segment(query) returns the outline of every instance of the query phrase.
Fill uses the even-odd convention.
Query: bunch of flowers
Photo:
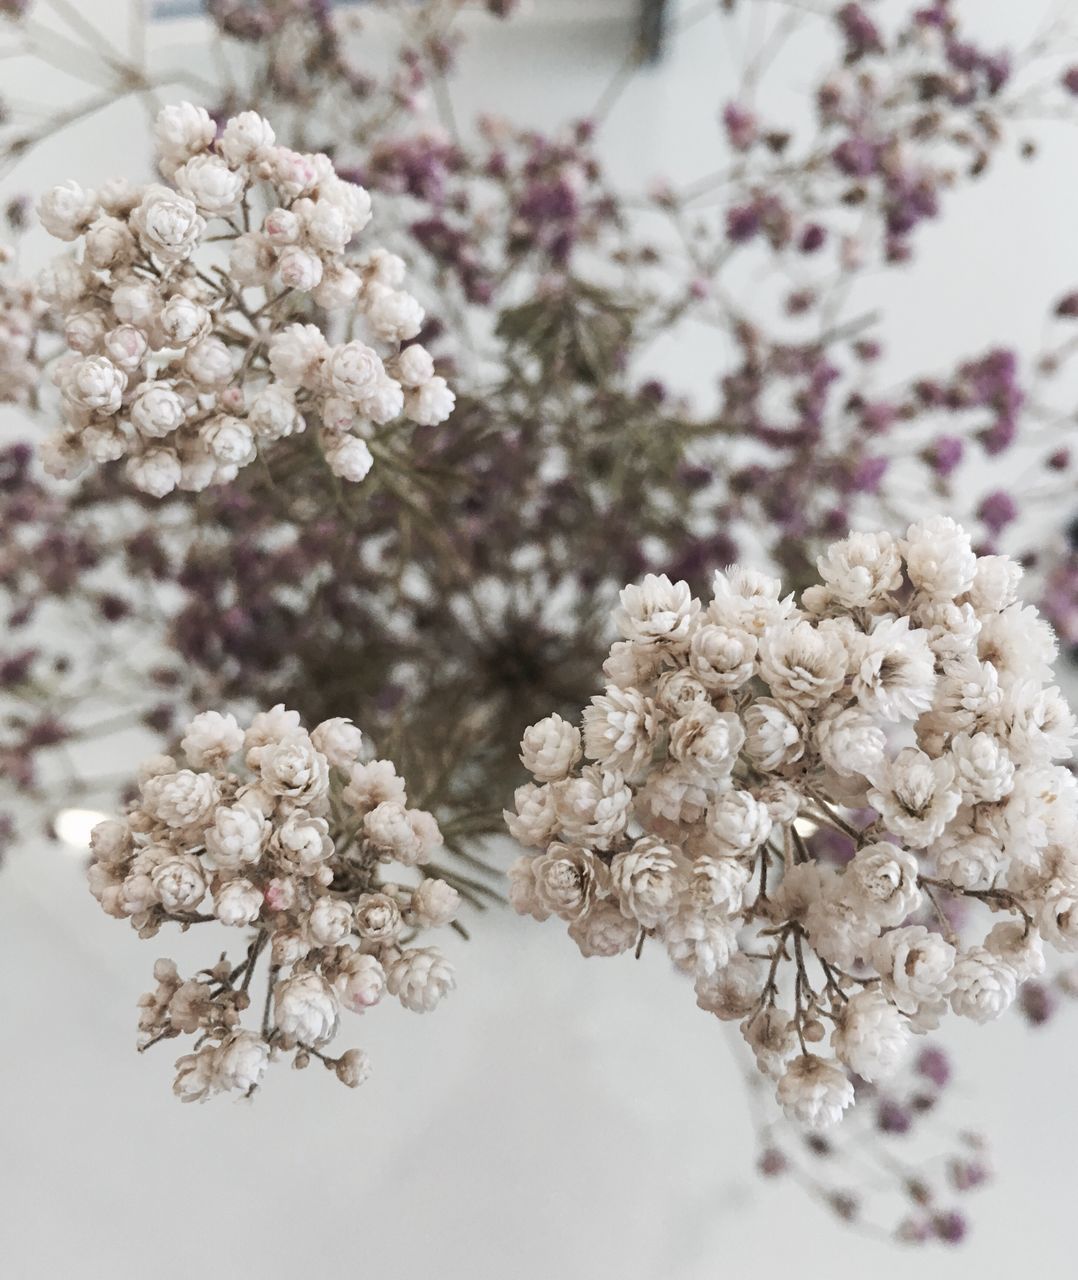
[[[1050,83],[1030,83],[1051,39],[1019,54],[985,48],[944,0],[911,4],[906,19],[875,23],[866,6],[784,15],[755,51],[758,2],[695,7],[678,22],[744,24],[745,83],[721,113],[719,171],[654,191],[650,206],[617,189],[600,163],[606,118],[625,81],[595,111],[548,135],[486,117],[475,131],[457,128],[447,94],[462,0],[391,5],[400,48],[351,39],[376,7],[238,0],[206,6],[224,36],[217,84],[88,43],[83,60],[100,97],[0,123],[0,153],[13,160],[96,103],[150,88],[204,95],[200,108],[168,108],[158,126],[159,185],[126,193],[119,184],[89,195],[67,184],[42,202],[48,226],[82,253],[45,273],[74,354],[60,367],[71,426],[50,464],[66,467],[126,454],[138,496],[112,467],[94,467],[73,487],[43,482],[20,447],[0,456],[0,588],[10,637],[0,655],[0,772],[6,785],[53,806],[75,793],[108,807],[127,779],[73,776],[79,739],[101,743],[119,723],[167,739],[194,707],[278,704],[297,708],[305,724],[347,713],[390,749],[422,805],[440,815],[446,848],[474,862],[518,779],[514,746],[524,725],[553,709],[573,717],[592,689],[607,646],[602,617],[623,582],[666,571],[700,595],[711,568],[760,551],[793,590],[814,581],[814,557],[852,527],[895,526],[924,511],[926,498],[975,528],[975,550],[1016,552],[1043,567],[1045,539],[1019,519],[1049,487],[1068,495],[1070,416],[1042,399],[1043,375],[1069,358],[1068,336],[1038,360],[999,344],[895,385],[884,358],[888,327],[849,309],[857,273],[904,262],[953,192],[985,172],[1023,119],[1066,114],[1078,73],[1052,70]],[[880,671],[912,670],[932,686],[932,707],[865,705],[848,649],[835,695],[808,702],[772,688],[749,622],[708,623],[711,639],[618,648],[597,733],[652,739],[639,763],[593,756],[579,776],[536,780],[516,829],[572,849],[544,859],[547,906],[523,867],[514,872],[516,899],[565,915],[579,868],[595,878],[572,935],[591,954],[662,938],[725,1017],[760,1011],[750,1041],[784,1071],[803,1048],[814,1057],[820,1028],[880,1014],[881,1026],[916,1029],[932,1015],[890,989],[873,948],[912,928],[957,954],[938,991],[951,1002],[969,950],[956,939],[962,907],[1003,910],[1051,936],[1037,897],[1064,904],[1054,853],[1022,860],[1017,831],[1021,789],[993,803],[962,794],[942,837],[898,843],[918,864],[908,923],[883,924],[866,952],[841,965],[820,922],[833,896],[876,921],[849,859],[897,831],[868,793],[896,788],[900,752],[915,743],[932,763],[1006,737],[966,686],[966,661],[944,632],[1010,634],[1019,606],[918,597],[910,573],[873,603],[841,609],[809,595],[774,627],[804,623],[833,656],[856,633]],[[702,356],[719,388],[702,412],[683,400],[653,347],[702,320],[720,340]],[[842,1141],[869,1127],[867,1147],[929,1110],[922,1087],[854,1082],[860,1102]],[[639,891],[625,915],[612,865],[645,837],[671,848],[671,917]],[[222,1033],[197,1049],[191,1086],[210,1074],[257,958],[195,976]],[[803,85],[802,27],[831,29],[832,51],[790,111],[771,99],[761,79],[795,60]],[[701,751],[717,751],[724,732],[735,764],[712,764],[672,754],[697,682],[721,724]],[[887,749],[864,757],[871,776],[836,767],[844,736],[858,747],[879,745],[854,713],[874,716]],[[920,1193],[911,1236],[954,1239],[954,1219]],[[144,1036],[167,1033],[171,988],[180,982],[165,961]],[[1054,619],[1072,618],[1076,584],[1068,561],[1049,584]],[[377,199],[381,251],[340,244]],[[320,453],[340,475],[380,465],[363,491],[327,484]],[[400,401],[417,425],[395,457],[402,428],[377,419]],[[1057,989],[1026,981],[1019,1002],[1031,1018]],[[625,831],[604,848],[601,824],[632,797]],[[675,750],[690,757],[714,726],[690,721]],[[65,47],[12,28],[36,60]],[[453,400],[434,373],[428,347],[461,397],[450,423],[440,422]],[[482,904],[483,886],[446,871],[462,898]],[[401,254],[429,315],[400,290]],[[1078,314],[1072,294],[1057,304],[1055,336]],[[1027,790],[1040,770],[1007,740]],[[236,478],[195,500],[162,493]],[[1039,475],[1015,487],[1001,455]],[[750,745],[790,749],[758,764]],[[1042,798],[1070,785],[1049,769]],[[852,1067],[854,1029],[834,1049]],[[238,871],[269,896],[260,867]]]
[[[49,470],[64,475],[124,457],[134,486],[154,497],[231,481],[268,446],[311,428],[334,475],[362,481],[373,461],[365,436],[403,415],[423,425],[443,421],[455,400],[425,349],[413,343],[425,319],[420,303],[402,289],[404,262],[380,249],[350,254],[349,245],[371,220],[371,202],[366,190],[337,176],[330,159],[277,146],[270,123],[253,111],[230,118],[220,134],[205,109],[185,103],[162,109],[156,124],[158,163],[168,182],[133,188],[121,179],[90,192],[69,181],[50,190],[39,203],[39,218],[53,237],[81,244],[81,255],[60,258],[45,274],[40,288],[61,318],[69,351],[53,372],[62,395],[66,429],[44,446]],[[323,325],[290,319],[313,314],[310,308],[364,320],[366,335],[331,344]],[[229,248],[223,263],[211,247],[219,241]],[[266,208],[260,217],[254,205],[263,195]]]
[[[778,581],[738,566],[715,574],[713,598],[705,608],[684,583],[653,576],[624,590],[615,618],[620,634],[604,667],[608,685],[583,711],[582,731],[555,714],[527,729],[520,758],[535,780],[520,789],[507,825],[516,839],[534,850],[511,870],[514,907],[541,920],[557,915],[585,956],[620,954],[656,937],[695,983],[698,1004],[723,1019],[736,1020],[789,1117],[813,1128],[835,1123],[855,1098],[851,1077],[882,1080],[901,1062],[911,1035],[936,1027],[945,1009],[983,1023],[1013,1003],[1019,984],[1044,969],[1042,938],[1063,951],[1078,947],[1078,783],[1063,766],[1075,740],[1075,719],[1049,678],[1056,645],[1050,626],[1016,600],[1020,568],[1006,557],[976,556],[963,529],[941,516],[911,526],[902,540],[881,533],[853,534],[818,559],[821,584],[784,598]],[[804,838],[805,825],[834,831],[848,840],[841,866],[813,853]],[[969,921],[960,935],[947,908],[956,900],[1003,916],[991,929]]]
[[[352,1087],[370,1074],[366,1054],[355,1048],[334,1059],[326,1051],[338,1029],[341,1009],[361,1014],[388,993],[413,1012],[431,1012],[455,984],[452,968],[436,947],[412,945],[420,930],[453,923],[460,897],[450,883],[428,875],[410,886],[383,877],[387,863],[413,869],[428,865],[443,843],[438,824],[430,812],[408,807],[405,784],[389,759],[362,760],[362,733],[347,719],[326,720],[308,734],[296,713],[279,705],[255,716],[244,730],[232,716],[208,710],[192,719],[180,743],[188,768],[165,756],[152,757],[140,770],[137,799],[123,819],[106,819],[91,835],[90,889],[108,915],[127,920],[146,939],[170,921],[183,929],[206,922],[252,932],[245,959],[235,967],[225,958],[185,980],[167,958],[155,965],[156,989],[140,998],[140,1048],[182,1035],[196,1036],[193,1052],[178,1059],[174,1092],[184,1101],[202,1101],[219,1092],[254,1093],[272,1059],[289,1053],[300,1068],[316,1057]],[[270,965],[260,1020],[252,1027],[243,1026],[257,964],[265,951]]]

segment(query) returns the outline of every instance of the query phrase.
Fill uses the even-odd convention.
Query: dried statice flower
[[[1044,970],[1043,941],[1064,952],[1078,948],[1078,780],[1062,765],[1076,738],[1075,718],[1050,680],[1056,642],[1048,624],[1016,600],[1020,567],[1004,556],[976,556],[966,533],[950,519],[937,517],[913,524],[899,540],[886,533],[858,533],[832,545],[817,563],[822,581],[796,600],[766,575],[736,566],[715,574],[712,600],[705,607],[683,583],[652,575],[623,591],[614,619],[620,633],[604,668],[609,684],[583,712],[583,730],[552,716],[527,730],[521,759],[536,779],[516,792],[516,812],[505,815],[511,834],[531,850],[509,871],[513,905],[536,918],[561,917],[584,955],[616,955],[655,937],[694,983],[700,1008],[736,1021],[789,1118],[813,1130],[836,1123],[854,1100],[854,1080],[885,1081],[903,1061],[912,1035],[933,1029],[947,1010],[980,1023],[997,1017],[1014,1001],[1020,984]],[[841,865],[805,842],[806,823],[848,842]],[[997,924],[972,914],[960,934],[946,908],[956,901],[1002,917]]]
[[[180,744],[188,768],[167,756],[152,757],[140,770],[137,798],[123,818],[103,821],[91,835],[90,889],[108,915],[128,920],[143,938],[155,936],[163,925],[210,923],[250,932],[246,956],[237,966],[224,959],[184,980],[167,958],[155,964],[156,989],[139,999],[139,1048],[182,1035],[196,1036],[192,1052],[178,1059],[174,1092],[183,1101],[203,1101],[218,1093],[253,1094],[271,1061],[290,1054],[298,1067],[316,1057],[352,1087],[370,1073],[366,1055],[354,1049],[334,1058],[328,1052],[343,1010],[361,1014],[388,993],[409,1010],[429,1013],[455,985],[454,971],[436,947],[414,945],[420,930],[452,924],[460,898],[450,883],[421,874],[443,842],[432,814],[408,806],[405,783],[388,759],[362,759],[363,735],[347,718],[327,719],[308,734],[296,713],[279,705],[256,715],[244,729],[232,715],[205,710],[190,722]],[[243,1022],[257,965],[265,951],[270,961],[261,1013],[249,1027]],[[413,873],[410,886],[384,876],[393,862]]]
[[[360,482],[374,461],[366,438],[401,416],[429,426],[447,418],[455,399],[424,348],[413,343],[425,320],[422,306],[403,289],[404,261],[376,247],[358,254],[349,247],[372,219],[368,191],[338,176],[328,156],[305,154],[277,145],[271,124],[253,111],[230,118],[219,135],[206,110],[186,103],[162,109],[155,126],[158,164],[167,181],[135,189],[120,179],[91,192],[70,181],[55,187],[40,200],[38,216],[53,237],[81,245],[81,253],[56,260],[42,278],[41,292],[61,317],[69,350],[52,374],[62,394],[65,430],[44,445],[45,464],[58,475],[123,458],[134,487],[155,497],[227,482],[274,443],[310,430],[333,474]],[[324,312],[340,315],[340,341],[331,341],[332,323],[310,323]],[[363,337],[351,331],[356,317],[363,321]]]

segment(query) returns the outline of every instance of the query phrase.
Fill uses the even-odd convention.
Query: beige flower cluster
[[[684,584],[653,576],[624,590],[615,619],[621,635],[604,667],[609,684],[584,710],[581,729],[554,714],[526,730],[521,759],[535,780],[519,789],[507,822],[512,835],[531,850],[509,873],[515,908],[540,920],[557,915],[585,956],[613,956],[657,939],[695,983],[698,1005],[740,1027],[788,1115],[813,1128],[835,1122],[854,1098],[852,1075],[875,1082],[899,1066],[911,1035],[936,1027],[945,1010],[982,1022],[1008,1008],[1020,983],[1044,969],[1043,940],[1062,950],[1078,950],[1078,782],[1063,765],[1075,740],[1075,719],[1049,678],[1056,645],[1049,625],[1016,598],[1021,568],[1004,556],[976,556],[964,531],[948,518],[915,523],[901,540],[884,533],[853,534],[819,558],[820,582],[797,601],[766,575],[736,567],[715,574],[713,599],[705,607]]]
[[[401,258],[377,248],[356,254],[350,247],[372,218],[367,190],[338,176],[327,156],[302,154],[276,144],[271,124],[252,111],[230,118],[219,135],[206,110],[186,103],[162,109],[156,124],[158,163],[167,182],[134,187],[119,179],[90,192],[71,180],[48,191],[37,208],[41,223],[55,238],[80,244],[80,252],[57,259],[44,273],[39,287],[62,323],[69,349],[52,374],[61,392],[65,427],[43,447],[47,467],[61,476],[123,458],[135,487],[154,496],[229,482],[268,445],[311,429],[333,474],[350,481],[363,480],[373,462],[366,436],[402,416],[424,425],[448,418],[455,399],[424,348],[414,343],[425,317],[417,300],[401,289],[405,268]],[[337,318],[341,341],[331,343],[323,326],[302,320],[322,312]]]
[[[184,981],[170,959],[156,962],[156,989],[140,999],[140,1047],[181,1035],[196,1036],[193,1051],[178,1060],[174,1091],[183,1101],[203,1101],[217,1093],[250,1094],[258,1087],[271,1060],[289,1053],[298,1067],[317,1057],[350,1087],[360,1084],[370,1072],[365,1053],[355,1048],[334,1059],[327,1052],[343,1010],[361,1014],[388,993],[410,1011],[431,1012],[455,984],[452,968],[436,948],[412,945],[419,930],[451,924],[459,904],[457,890],[439,878],[422,878],[411,886],[382,878],[387,863],[420,869],[443,844],[438,825],[430,813],[408,807],[404,783],[389,760],[362,760],[362,734],[350,721],[335,718],[307,733],[297,713],[280,706],[255,716],[245,730],[231,716],[208,710],[192,720],[181,744],[189,768],[166,756],[147,761],[139,776],[139,797],[125,817],[100,823],[92,834],[91,890],[107,914],[130,921],[142,937],[153,937],[169,921],[186,928],[209,922],[248,933],[246,956],[238,965],[224,959]],[[269,957],[263,1004],[253,1027],[243,1025],[261,956]]]

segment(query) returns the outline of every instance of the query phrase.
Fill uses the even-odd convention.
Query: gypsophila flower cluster
[[[1056,642],[1048,624],[1016,600],[1020,567],[1005,556],[976,556],[963,529],[937,516],[909,527],[905,537],[859,532],[831,546],[817,563],[822,581],[795,600],[768,576],[735,566],[715,574],[713,598],[706,607],[680,582],[652,575],[623,591],[615,619],[621,635],[604,666],[608,685],[584,710],[581,729],[554,714],[526,730],[520,758],[535,780],[519,789],[508,829],[531,852],[510,869],[511,899],[519,913],[563,919],[584,956],[614,956],[657,938],[678,968],[694,978],[699,1007],[738,1022],[788,1117],[814,1129],[836,1122],[855,1097],[852,1077],[884,1080],[903,1060],[911,1035],[933,1029],[947,1010],[982,1023],[1000,1015],[1045,964],[1042,940],[1064,951],[1078,949],[1078,781],[1062,765],[1075,739],[1075,718],[1049,680]],[[815,852],[805,837],[812,830],[846,839],[840,860]],[[961,937],[951,918],[957,901],[1001,917],[970,919]]]
[[[453,886],[428,876],[411,887],[381,878],[386,863],[421,869],[443,844],[438,824],[430,812],[408,807],[405,785],[389,759],[362,760],[362,733],[347,719],[326,720],[308,734],[296,713],[278,705],[241,727],[232,715],[203,711],[188,726],[181,745],[187,768],[165,755],[148,760],[140,770],[138,798],[123,819],[104,820],[91,835],[90,889],[108,915],[129,920],[142,937],[153,937],[164,924],[216,923],[251,934],[245,959],[236,966],[225,958],[185,980],[168,958],[155,964],[156,988],[139,999],[140,1048],[184,1034],[196,1037],[192,1052],[178,1059],[174,1091],[182,1101],[203,1101],[218,1093],[252,1094],[272,1060],[288,1053],[299,1068],[315,1056],[351,1087],[369,1075],[368,1057],[356,1048],[331,1058],[327,1051],[343,1011],[361,1014],[389,993],[411,1012],[431,1012],[455,984],[453,970],[437,948],[412,945],[419,930],[452,923],[460,900]],[[264,1000],[253,1027],[243,1024],[256,967],[264,951],[270,958]]]
[[[158,163],[166,182],[134,187],[118,179],[90,192],[71,180],[53,188],[39,201],[38,217],[51,236],[80,246],[80,253],[57,259],[43,275],[40,291],[61,318],[69,350],[53,373],[62,395],[65,429],[43,446],[46,466],[61,476],[124,457],[132,484],[154,497],[230,481],[269,445],[311,429],[333,474],[350,481],[362,481],[373,463],[365,435],[403,416],[418,424],[434,425],[449,416],[455,399],[424,348],[413,343],[424,322],[423,308],[402,286],[405,268],[401,258],[377,248],[352,253],[350,246],[372,219],[367,190],[338,176],[328,156],[303,154],[277,144],[270,122],[250,111],[228,120],[219,136],[206,109],[185,103],[164,108],[155,122]],[[323,327],[302,320],[313,309],[363,321],[364,335],[332,343]]]

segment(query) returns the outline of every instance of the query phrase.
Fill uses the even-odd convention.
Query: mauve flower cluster
[[[400,198],[409,215],[409,232],[430,257],[432,268],[454,280],[468,303],[484,305],[495,299],[508,275],[526,264],[533,273],[551,274],[544,284],[547,289],[573,265],[581,248],[610,257],[627,253],[621,207],[590,144],[594,128],[582,120],[558,136],[549,136],[491,116],[479,120],[476,139],[465,145],[440,127],[393,133],[370,148],[357,174],[376,191]]]
[[[1031,86],[1023,75],[1038,47],[1020,53],[984,47],[951,0],[935,0],[925,5],[912,5],[894,22],[877,22],[862,4],[846,3],[820,16],[832,23],[837,40],[837,65],[817,79],[813,97],[815,134],[807,135],[804,119],[769,117],[767,103],[734,101],[726,105],[723,118],[727,141],[736,158],[727,175],[726,236],[735,246],[766,238],[773,248],[788,248],[807,258],[836,256],[847,268],[864,266],[867,256],[898,263],[910,256],[912,235],[926,222],[937,218],[948,190],[962,177],[979,177],[1006,138],[1005,126],[1015,108],[1055,110],[1066,102],[1067,86],[1055,80]]]
[[[532,850],[510,870],[515,909],[538,919],[559,916],[584,955],[618,955],[654,936],[695,983],[698,1004],[721,1018],[736,1020],[789,1117],[813,1129],[835,1123],[855,1098],[851,1077],[883,1080],[900,1065],[911,1035],[935,1028],[946,1009],[982,1023],[1013,1003],[1020,983],[1044,970],[1042,938],[1065,952],[1078,946],[1078,781],[1060,764],[1075,743],[1076,721],[1056,687],[1045,687],[1057,649],[1050,627],[1016,599],[1021,568],[1005,557],[976,556],[963,529],[939,516],[911,526],[904,537],[854,533],[818,559],[822,584],[783,598],[778,580],[737,567],[715,574],[712,602],[705,608],[684,583],[650,575],[624,591],[615,618],[620,634],[604,667],[608,687],[584,709],[582,731],[555,714],[526,730],[521,759],[535,781],[521,788],[507,822],[512,836]],[[841,869],[814,858],[801,833],[804,824],[832,828],[854,840],[855,853]],[[943,908],[954,897],[1005,914],[1002,923],[958,937]],[[830,1032],[831,1056],[817,1048]]]
[[[138,797],[124,818],[102,821],[91,834],[90,888],[108,915],[129,920],[142,937],[152,937],[169,921],[185,928],[207,922],[252,932],[245,960],[235,967],[225,958],[184,981],[170,959],[155,965],[156,989],[140,998],[140,1047],[182,1035],[196,1036],[193,1052],[178,1059],[174,1092],[184,1101],[202,1101],[222,1091],[250,1095],[259,1087],[269,1062],[286,1053],[302,1068],[315,1056],[352,1087],[370,1074],[366,1055],[355,1048],[334,1059],[327,1052],[344,1010],[362,1014],[388,993],[413,1012],[431,1012],[455,984],[453,970],[437,948],[412,945],[419,930],[451,924],[460,899],[454,887],[429,876],[410,886],[382,878],[387,864],[422,869],[443,845],[438,824],[430,813],[408,806],[404,782],[388,759],[362,760],[362,733],[347,719],[331,718],[307,733],[297,713],[279,705],[255,716],[244,730],[232,715],[203,711],[188,726],[180,744],[188,768],[163,755],[148,760],[139,772]],[[260,1021],[251,1029],[242,1023],[262,951],[269,951],[269,970]]]
[[[908,260],[922,226],[943,214],[950,193],[979,179],[993,156],[1013,140],[1027,159],[1035,155],[1028,128],[1016,139],[1014,126],[1036,115],[1070,115],[1077,75],[1059,77],[1060,31],[1013,52],[986,47],[973,16],[944,1],[879,16],[868,6],[847,4],[791,21],[761,44],[752,61],[751,98],[728,103],[722,118],[728,162],[698,181],[656,186],[654,204],[675,218],[687,261],[677,275],[678,249],[657,240],[655,256],[671,284],[670,315],[699,315],[728,334],[721,399],[711,419],[724,451],[692,450],[701,519],[676,554],[648,561],[693,580],[704,564],[739,555],[729,536],[756,550],[760,529],[775,560],[794,584],[807,580],[813,555],[830,538],[879,522],[877,511],[921,512],[926,484],[947,511],[977,530],[980,550],[1006,548],[1031,564],[1045,541],[1017,528],[1026,495],[1005,478],[976,466],[975,451],[993,457],[1014,446],[1022,472],[1044,469],[1023,488],[1053,489],[1055,510],[1041,521],[1069,519],[1070,457],[1036,436],[1040,406],[1028,394],[1037,377],[1015,350],[1002,343],[943,372],[880,391],[888,327],[843,305],[852,278]],[[785,90],[802,74],[808,34],[829,29],[834,41],[834,65],[813,71],[809,87],[791,99]],[[751,44],[752,5],[733,4],[718,19]],[[719,536],[728,542],[719,556],[710,544]]]
[[[53,188],[39,203],[39,218],[53,237],[81,243],[81,256],[61,258],[45,273],[40,290],[61,316],[69,350],[52,375],[62,393],[65,431],[42,447],[50,470],[62,476],[125,456],[134,487],[155,497],[231,481],[268,446],[312,428],[333,474],[362,481],[373,461],[365,435],[403,415],[418,423],[439,423],[451,413],[454,398],[423,347],[407,344],[419,334],[425,313],[416,300],[402,289],[404,262],[380,249],[350,256],[347,248],[372,218],[367,190],[338,177],[329,158],[278,147],[270,123],[252,111],[230,119],[219,136],[206,110],[186,103],[162,109],[155,128],[159,164],[170,184],[133,188],[121,180],[88,192],[72,181]],[[364,318],[367,337],[332,344],[318,324],[297,322],[311,305]],[[227,265],[212,262],[211,240],[229,243]],[[263,196],[267,207],[256,230],[252,228],[252,198]]]
[[[1035,542],[1019,522],[1027,503],[1008,477],[983,464],[1018,446],[1027,469],[1039,473],[1038,496],[1064,513],[1070,480],[1071,452],[1058,444],[1068,416],[1064,389],[1057,390],[1054,405],[1045,397],[1045,364],[1059,361],[1051,346],[1032,361],[1020,361],[1015,351],[1000,347],[958,362],[950,371],[918,375],[880,392],[881,343],[854,338],[843,344],[771,342],[760,327],[745,322],[737,329],[738,359],[723,381],[713,429],[739,448],[723,475],[706,464],[707,453],[695,444],[694,496],[680,545],[668,545],[668,566],[693,582],[717,550],[705,531],[714,525],[722,529],[722,558],[735,558],[739,543],[763,543],[794,583],[810,579],[812,554],[830,539],[875,518],[879,507],[912,514],[922,506],[925,486],[977,531],[978,551],[1013,549],[1027,565],[1047,565],[1043,537]],[[1051,618],[1062,619],[1068,605],[1059,590],[1058,580]],[[647,566],[662,566],[658,555]],[[1045,422],[1059,429],[1046,433]]]

